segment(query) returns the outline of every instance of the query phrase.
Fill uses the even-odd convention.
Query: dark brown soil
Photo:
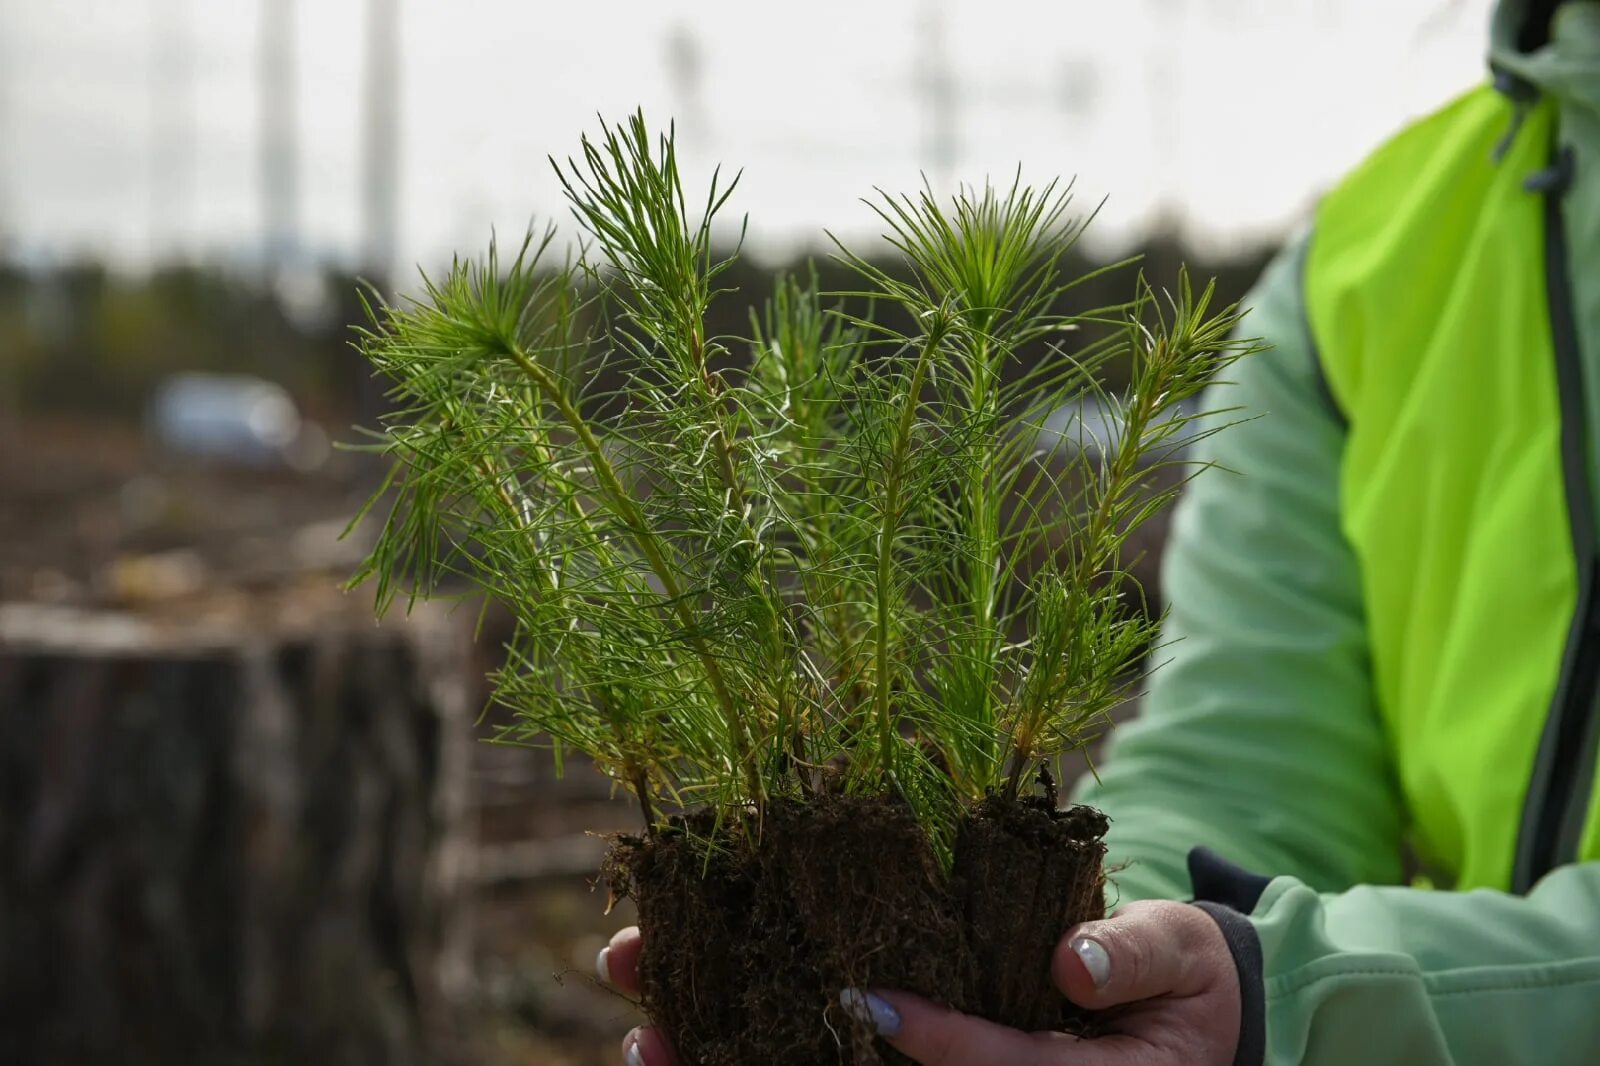
[[[1044,800],[1032,798],[1017,802],[986,800],[962,826],[956,840],[952,887],[960,909],[970,955],[969,1011],[1025,1031],[1061,1030],[1088,1032],[1088,1019],[1062,996],[1051,978],[1051,957],[1062,935],[1076,923],[1104,918],[1103,842],[1107,821],[1098,810],[1080,805],[1060,812]]]
[[[644,1009],[673,1039],[681,1061],[696,1066],[865,1066],[909,1061],[876,1041],[837,1005],[843,987],[903,989],[1010,1026],[1032,1030],[1085,1028],[1052,984],[1049,961],[1060,936],[1076,922],[1103,917],[1104,816],[1086,807],[1058,812],[1045,800],[985,800],[959,828],[951,874],[945,875],[921,829],[904,806],[886,798],[835,797],[772,804],[762,826],[713,823],[708,813],[697,814],[653,839],[620,838],[607,861],[605,874],[614,894],[635,899],[647,946],[641,963]]]

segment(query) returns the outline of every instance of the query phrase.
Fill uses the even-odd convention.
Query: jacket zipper
[[[1529,187],[1543,192],[1546,288],[1560,399],[1562,463],[1578,581],[1575,611],[1553,704],[1543,730],[1523,813],[1512,880],[1513,890],[1526,893],[1542,876],[1563,863],[1574,861],[1592,797],[1597,745],[1597,700],[1600,696],[1600,596],[1596,587],[1600,569],[1588,459],[1590,443],[1585,414],[1586,400],[1572,295],[1562,203],[1572,161],[1570,154],[1558,152],[1551,168],[1531,177]]]

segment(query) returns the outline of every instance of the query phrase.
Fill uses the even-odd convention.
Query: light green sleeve
[[[1399,887],[1402,810],[1370,686],[1356,561],[1338,529],[1338,491],[1343,422],[1323,393],[1302,313],[1298,247],[1273,265],[1252,297],[1246,331],[1265,336],[1275,347],[1236,366],[1233,383],[1212,388],[1211,405],[1243,408],[1224,419],[1251,418],[1207,440],[1200,456],[1232,469],[1203,472],[1178,508],[1163,577],[1172,610],[1141,718],[1118,732],[1096,781],[1083,781],[1076,796],[1111,815],[1110,862],[1129,864],[1113,878],[1119,898],[1190,898],[1189,852],[1202,844],[1249,871],[1274,878],[1251,907],[1249,923],[1259,941],[1261,974],[1240,974],[1260,987],[1268,1066],[1571,1066],[1600,1062],[1600,862],[1565,867],[1549,875],[1526,898],[1490,891],[1451,893]]]
[[[1111,816],[1110,863],[1129,865],[1113,878],[1115,898],[1185,898],[1190,891],[1185,862],[1190,849],[1202,844],[1242,867],[1269,875],[1292,874],[1318,889],[1333,890],[1364,882],[1392,882],[1400,878],[1400,805],[1370,683],[1357,563],[1339,528],[1338,495],[1344,424],[1324,391],[1305,323],[1300,281],[1303,241],[1278,257],[1247,301],[1243,332],[1265,338],[1273,349],[1235,363],[1230,382],[1214,385],[1204,397],[1207,409],[1234,408],[1212,424],[1234,423],[1200,443],[1196,457],[1219,465],[1198,475],[1177,507],[1163,569],[1163,587],[1170,611],[1139,719],[1117,730],[1096,781],[1082,782],[1077,797]]]
[[[1600,1062],[1600,863],[1563,867],[1544,878],[1526,898],[1487,890],[1457,893],[1384,886],[1361,887],[1322,896],[1296,880],[1281,877],[1268,886],[1250,918],[1260,938],[1265,968],[1266,1064],[1276,1066],[1581,1066]]]

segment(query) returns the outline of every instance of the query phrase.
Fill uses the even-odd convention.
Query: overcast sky
[[[955,178],[1008,175],[1019,162],[1032,179],[1077,174],[1086,202],[1110,193],[1101,236],[1122,239],[1160,213],[1180,214],[1199,238],[1227,242],[1276,233],[1300,220],[1316,193],[1401,122],[1481,79],[1489,0],[812,0],[799,5],[752,0],[387,0],[399,10],[402,42],[399,259],[435,262],[455,248],[477,249],[493,225],[510,232],[561,210],[544,155],[570,152],[597,112],[619,117],[639,104],[656,120],[677,114],[692,175],[719,161],[746,169],[735,207],[750,214],[752,239],[770,249],[815,238],[823,226],[851,233],[871,224],[857,198],[875,184],[904,189],[940,160],[931,147],[930,77],[950,85],[949,144]],[[263,246],[257,31],[264,3],[295,4],[297,234],[308,255],[351,261],[358,255],[364,21],[368,0],[0,0],[0,236],[33,260],[93,252],[136,267],[153,255],[240,259]]]

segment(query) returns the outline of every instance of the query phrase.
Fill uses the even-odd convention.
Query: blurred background
[[[339,536],[381,471],[337,445],[382,411],[382,394],[348,346],[363,284],[402,294],[426,271],[565,214],[546,157],[575,151],[579,134],[641,106],[654,124],[674,117],[692,181],[719,163],[744,170],[728,219],[749,213],[745,253],[716,329],[736,335],[775,272],[827,254],[823,228],[870,247],[875,233],[861,194],[1022,174],[1035,182],[1074,174],[1084,210],[1108,198],[1081,252],[1082,266],[1141,252],[1158,281],[1186,262],[1237,300],[1328,185],[1394,128],[1482,78],[1489,0],[1127,0],[1118,4],[1032,0],[818,0],[802,5],[676,0],[536,4],[506,0],[0,0],[0,1062],[611,1063],[632,1009],[589,978],[595,952],[626,915],[590,889],[607,830],[632,827],[637,816],[582,764],[558,778],[545,755],[485,744],[483,672],[494,662],[503,623],[470,607],[372,623],[368,593],[339,591],[367,541]]]

